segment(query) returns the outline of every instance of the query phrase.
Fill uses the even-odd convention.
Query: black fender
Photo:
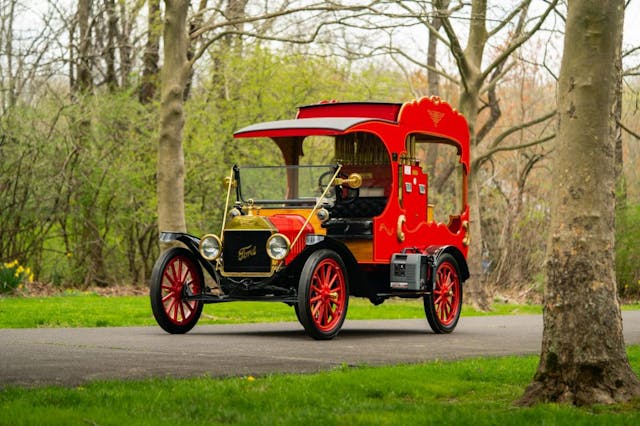
[[[214,263],[203,258],[199,250],[200,238],[194,236],[190,234],[181,232],[160,232],[160,242],[165,243],[169,243],[173,241],[178,241],[184,245],[194,256],[198,260],[201,265],[214,280],[219,283],[220,281],[220,277],[217,272]]]
[[[358,290],[363,280],[363,276],[357,261],[351,252],[343,242],[329,237],[323,237],[321,240],[312,244],[307,244],[305,248],[287,267],[288,271],[298,277],[306,261],[313,252],[322,249],[328,249],[337,253],[343,261],[347,270],[350,292],[350,294],[354,294],[354,290]]]
[[[456,261],[460,270],[460,278],[462,283],[468,279],[470,275],[467,262],[463,254],[457,247],[450,245],[443,246],[430,246],[425,249],[425,254],[431,256],[433,261],[432,264],[434,269],[431,275],[433,278],[435,275],[435,265],[437,265],[440,257],[446,253],[452,255]]]

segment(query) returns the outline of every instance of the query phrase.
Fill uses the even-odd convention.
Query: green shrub
[[[29,281],[33,281],[34,277],[29,267],[25,267],[18,262],[18,260],[14,260],[13,262],[3,263],[0,267],[0,293],[9,293],[14,291],[17,289],[22,289],[25,283]]]
[[[640,204],[628,206],[620,211],[617,216],[616,233],[616,277],[620,296],[627,298],[636,298],[640,297],[640,243]]]

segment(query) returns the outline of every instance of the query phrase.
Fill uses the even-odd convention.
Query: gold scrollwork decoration
[[[396,234],[398,241],[403,242],[405,239],[405,234],[403,230],[402,229],[403,226],[406,222],[406,218],[403,214],[398,217],[396,230]]]
[[[463,221],[462,223],[462,227],[465,233],[465,234],[463,238],[462,243],[467,248],[470,244],[470,238],[469,225],[469,221]]]

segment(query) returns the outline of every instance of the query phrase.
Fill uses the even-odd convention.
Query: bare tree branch
[[[554,10],[559,0],[551,0],[548,5],[547,8],[539,18],[536,24],[528,31],[523,33],[521,32],[511,39],[509,45],[502,51],[484,71],[481,78],[484,80],[489,76],[493,69],[497,67],[517,49],[528,40],[540,29],[543,23],[551,12]]]
[[[635,139],[640,140],[640,134],[633,131],[623,124],[620,120],[616,120],[618,125],[629,134],[635,138]]]
[[[556,135],[555,133],[545,137],[526,143],[517,145],[509,146],[499,146],[492,149],[476,157],[473,161],[474,164],[480,164],[488,159],[498,152],[509,151],[514,151],[542,144],[554,139]]]
[[[286,9],[282,8],[276,11],[254,16],[245,15],[236,19],[215,22],[211,20],[189,34],[192,40],[219,30],[223,30],[214,35],[202,43],[190,59],[191,66],[207,51],[210,46],[223,37],[230,36],[244,36],[262,40],[285,42],[297,44],[306,44],[315,41],[324,27],[341,22],[339,16],[331,20],[319,20],[312,32],[304,37],[299,37],[288,35],[271,35],[257,31],[251,31],[237,30],[247,24],[264,22],[298,14],[327,13],[366,11],[371,11],[376,2],[372,2],[365,5],[346,6],[329,2],[323,2],[312,5],[307,5],[295,8]]]
[[[555,109],[546,114],[527,122],[514,126],[497,136],[493,141],[491,145],[491,149],[498,147],[507,137],[514,133],[524,129],[543,122],[553,117],[558,113]]]
[[[504,28],[505,26],[509,24],[514,17],[519,14],[522,16],[526,16],[531,0],[523,0],[520,4],[514,7],[510,14],[509,14],[499,21],[495,28],[488,32],[488,38],[491,38]],[[514,34],[518,34],[522,31],[516,30]],[[519,20],[522,22],[522,18]]]
[[[471,65],[465,55],[462,47],[455,31],[449,19],[449,11],[444,9],[444,3],[440,0],[436,0],[434,4],[435,4],[439,19],[441,20],[443,28],[449,40],[451,52],[460,70],[461,78],[461,83],[467,92],[469,89],[467,78],[471,70]]]

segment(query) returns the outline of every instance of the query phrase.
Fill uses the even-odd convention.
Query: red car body
[[[405,103],[325,102],[300,108],[295,119],[259,123],[235,131],[235,138],[254,140],[270,138],[281,153],[281,164],[261,167],[234,166],[232,175],[226,178],[228,192],[223,229],[220,234],[208,234],[200,238],[184,233],[162,232],[161,240],[178,240],[185,246],[164,252],[156,263],[151,280],[151,300],[155,317],[164,329],[172,333],[184,333],[196,324],[203,304],[241,300],[279,301],[292,305],[307,333],[317,339],[330,339],[338,334],[347,312],[349,296],[366,297],[376,305],[391,297],[423,298],[426,318],[436,333],[451,333],[457,324],[462,304],[462,284],[469,276],[466,260],[469,240],[469,207],[467,203],[467,177],[469,173],[469,133],[465,118],[448,104],[435,96]],[[315,154],[309,150],[327,152],[332,162],[328,165],[306,164],[306,158]],[[448,207],[445,217],[433,217],[439,203]],[[203,270],[212,278],[214,286],[205,285]],[[441,194],[431,193],[434,187],[440,188]]]

